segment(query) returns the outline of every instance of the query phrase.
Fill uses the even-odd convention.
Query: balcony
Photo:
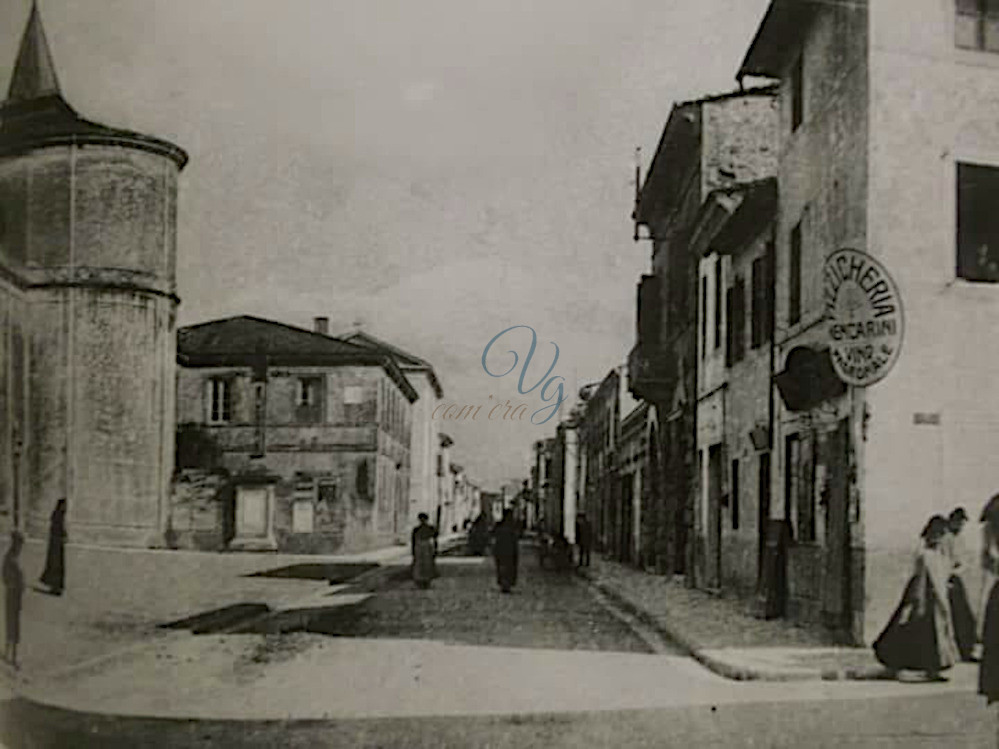
[[[662,403],[668,401],[674,388],[672,360],[666,347],[660,344],[653,344],[646,342],[639,342],[630,352],[628,358],[628,389],[634,397],[654,403]]]

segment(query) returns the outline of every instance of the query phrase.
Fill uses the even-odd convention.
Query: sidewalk
[[[679,646],[715,673],[736,680],[793,681],[802,680],[865,680],[886,678],[887,672],[875,659],[870,648],[837,647],[822,633],[796,626],[785,620],[763,620],[753,616],[746,601],[687,588],[679,581],[647,573],[594,555],[592,567],[580,569],[580,574],[616,603]]]

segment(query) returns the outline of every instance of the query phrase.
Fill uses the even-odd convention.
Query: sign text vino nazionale
[[[846,248],[835,252],[826,260],[823,271],[823,286],[827,323],[827,333],[834,369],[843,382],[856,386],[869,386],[883,379],[895,364],[901,351],[904,328],[904,314],[898,287],[885,268],[874,258],[862,251]]]

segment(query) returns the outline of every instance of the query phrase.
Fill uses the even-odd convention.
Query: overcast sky
[[[512,325],[529,325],[538,332],[538,364],[550,365],[553,340],[562,352],[552,374],[567,378],[567,392],[601,378],[624,358],[634,342],[635,283],[649,265],[649,244],[632,242],[633,154],[638,145],[650,159],[673,102],[732,89],[735,73],[768,0],[254,0],[41,0],[40,7],[66,99],[87,118],[167,138],[186,149],[192,158],[181,179],[178,276],[181,325],[248,313],[310,328],[312,316],[329,316],[335,333],[361,319],[364,329],[432,362],[443,382],[447,402],[476,405],[496,398],[539,408],[538,390],[520,397],[514,375],[495,380],[481,369],[482,349],[495,334]],[[489,485],[526,475],[532,441],[554,433],[555,418],[544,425],[480,420],[441,426],[456,439],[455,454],[473,478]],[[0,82],[8,80],[30,0],[0,0]]]

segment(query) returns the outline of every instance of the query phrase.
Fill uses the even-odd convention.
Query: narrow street
[[[569,570],[541,569],[533,543],[523,543],[521,548],[518,584],[510,595],[502,594],[496,583],[492,557],[465,556],[461,548],[437,558],[440,575],[429,590],[419,590],[407,579],[398,579],[360,606],[340,609],[313,622],[308,631],[341,636],[433,640],[449,644],[521,648],[649,653],[651,648],[595,598],[593,592]]]

